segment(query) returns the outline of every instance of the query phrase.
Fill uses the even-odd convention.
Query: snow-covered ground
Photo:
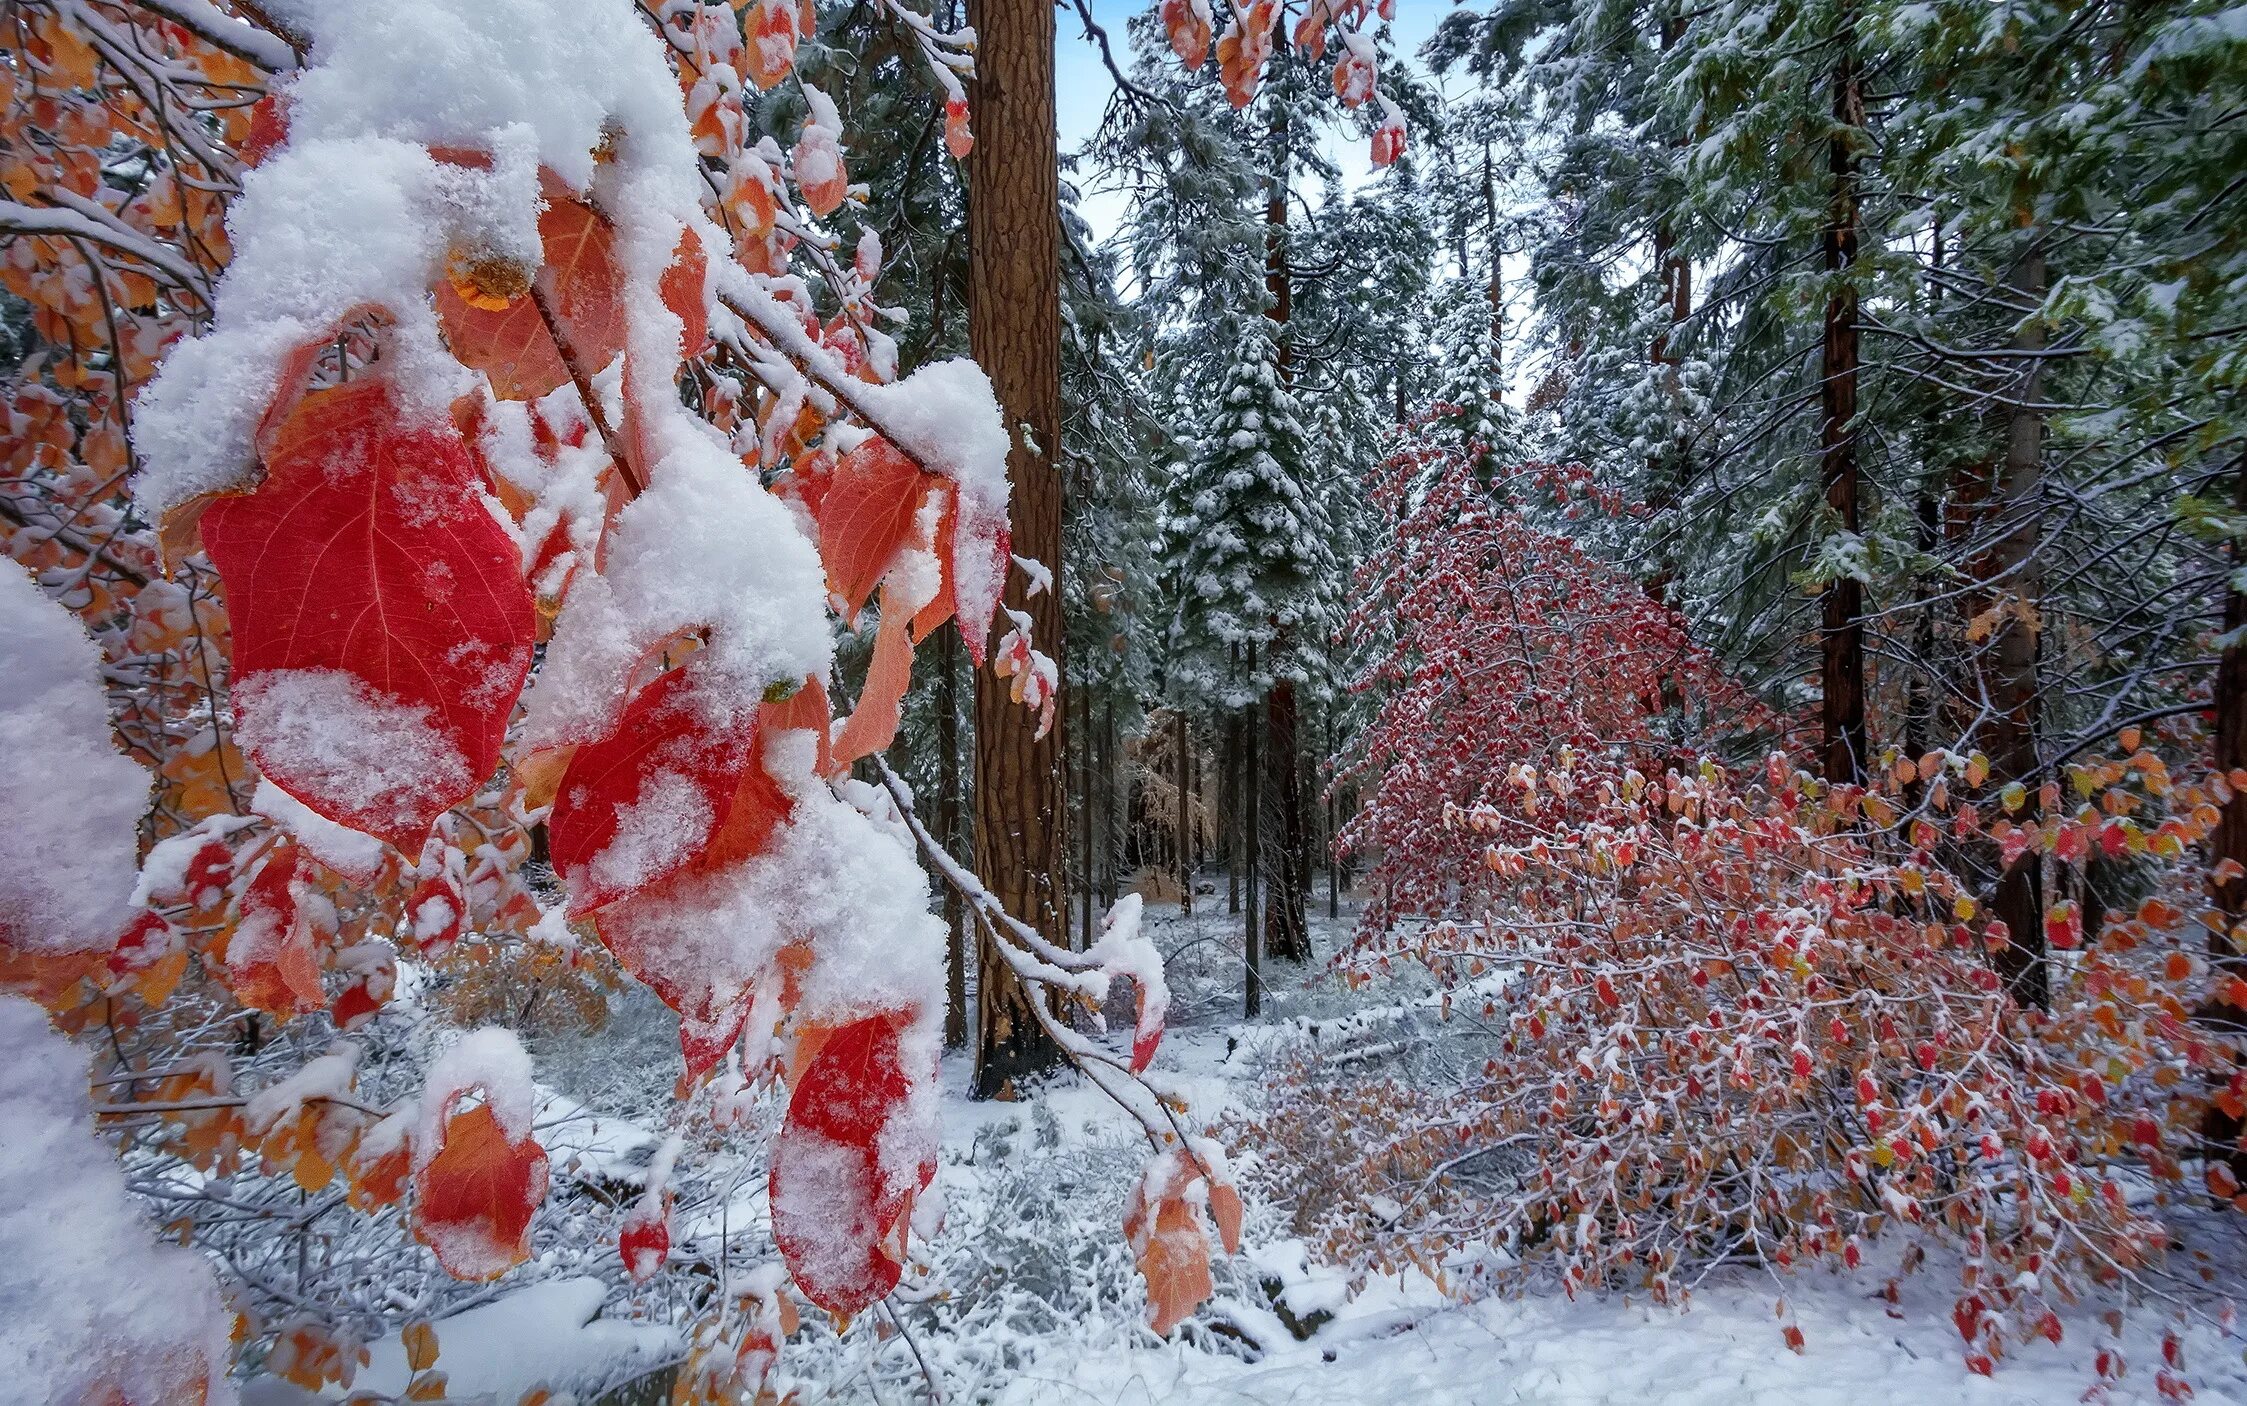
[[[1284,1208],[1251,1202],[1243,1255],[1217,1268],[1218,1297],[1167,1342],[1143,1327],[1144,1298],[1118,1223],[1146,1151],[1135,1125],[1088,1084],[1061,1077],[1018,1104],[970,1102],[965,1055],[945,1063],[944,1227],[924,1250],[929,1269],[842,1333],[810,1314],[781,1361],[799,1402],[978,1401],[1014,1406],[1320,1406],[1324,1403],[1681,1403],[1863,1406],[1875,1402],[2042,1406],[2076,1401],[2097,1383],[2091,1359],[2113,1341],[2090,1303],[2067,1322],[2063,1343],[2020,1348],[1989,1378],[1967,1372],[1949,1316],[1956,1277],[1938,1261],[1905,1280],[1900,1311],[1875,1295],[1886,1275],[1797,1274],[1780,1280],[1750,1268],[1710,1276],[1683,1313],[1628,1299],[1543,1296],[1456,1303],[1417,1273],[1353,1287],[1290,1238]],[[1313,909],[1314,963],[1268,963],[1266,1009],[1256,1023],[1242,1020],[1238,919],[1226,916],[1221,889],[1189,920],[1172,905],[1150,906],[1146,930],[1167,957],[1175,1002],[1158,1066],[1184,1085],[1199,1120],[1215,1123],[1256,1111],[1278,1057],[1307,1049],[1381,1057],[1427,1008],[1409,983],[1351,994],[1323,975],[1323,959],[1346,939],[1353,914]],[[586,1279],[559,1277],[435,1325],[458,1393],[484,1392],[503,1405],[539,1383],[618,1381],[677,1350],[676,1332],[631,1320],[635,1303]],[[611,1027],[577,1055],[571,1092],[546,1094],[538,1119],[560,1173],[629,1180],[655,1134],[612,1111],[664,1096],[677,1059],[666,1032]],[[2203,1320],[2183,1328],[2184,1363],[2200,1402],[2247,1402],[2242,1344]],[[2154,1379],[2169,1313],[2136,1307],[2119,1343],[2131,1369],[2107,1401],[2158,1402]],[[743,1175],[720,1201],[681,1210],[682,1236],[761,1219],[761,1176]],[[366,1387],[397,1389],[403,1352],[394,1339],[376,1344]],[[1274,1311],[1273,1286],[1293,1315],[1333,1315],[1300,1341]],[[1788,1351],[1773,1306],[1783,1296],[1806,1339],[1803,1354]]]

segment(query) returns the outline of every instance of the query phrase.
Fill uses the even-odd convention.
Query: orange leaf
[[[901,704],[909,685],[913,653],[905,610],[895,605],[895,592],[886,587],[873,652],[863,689],[834,744],[829,774],[839,773],[859,758],[883,752],[892,744],[899,726]]]
[[[1215,1292],[1209,1261],[1207,1238],[1191,1207],[1179,1199],[1164,1201],[1157,1211],[1155,1228],[1136,1258],[1147,1285],[1151,1325],[1156,1333],[1166,1335]]]
[[[870,436],[840,461],[820,496],[817,508],[821,551],[830,586],[852,614],[862,607],[911,536],[929,476],[913,461],[879,436]]]
[[[1243,1214],[1243,1205],[1237,1189],[1231,1184],[1212,1180],[1209,1192],[1209,1211],[1219,1231],[1220,1241],[1227,1253],[1237,1253],[1239,1249]]]
[[[1199,69],[1206,59],[1211,38],[1211,29],[1206,7],[1198,7],[1189,0],[1162,0],[1158,14],[1174,52],[1188,70]]]
[[[761,710],[761,726],[769,733],[794,729],[810,730],[817,737],[818,755],[815,770],[822,776],[830,773],[830,711],[826,688],[817,678],[807,678],[802,686],[783,701],[765,703]]]
[[[554,310],[589,376],[608,365],[623,348],[622,278],[615,261],[613,229],[598,211],[573,195],[557,176],[542,169],[540,176],[545,205],[537,221]],[[531,297],[519,297],[499,311],[473,306],[444,278],[434,288],[435,305],[449,345],[459,361],[488,375],[495,394],[504,399],[537,399],[566,382],[568,372]]]
[[[448,1103],[435,1151],[415,1168],[414,1235],[435,1252],[441,1265],[457,1279],[491,1280],[529,1257],[529,1223],[547,1191],[547,1156],[533,1137],[510,1140],[488,1102],[458,1112],[457,1097]]]
[[[293,841],[277,840],[248,882],[237,907],[235,923],[225,942],[224,983],[244,1006],[286,1019],[326,1007],[310,919],[299,899],[301,852]]]
[[[659,293],[665,306],[682,320],[684,327],[682,342],[683,355],[688,358],[700,356],[709,344],[707,309],[704,293],[708,262],[700,240],[691,229],[682,233],[672,264],[667,268],[659,283]]]

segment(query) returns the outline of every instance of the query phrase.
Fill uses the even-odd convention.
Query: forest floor
[[[925,1249],[932,1272],[898,1291],[892,1320],[869,1315],[843,1334],[811,1320],[783,1352],[782,1371],[798,1402],[996,1402],[1011,1406],[1300,1406],[1408,1402],[1421,1406],[1659,1402],[1839,1406],[1881,1401],[2046,1406],[2092,1398],[2094,1352],[2111,1341],[2091,1304],[2066,1323],[2064,1342],[2020,1348],[1989,1378],[1967,1372],[1950,1319],[1956,1273],[1938,1262],[1905,1280],[1900,1314],[1876,1295],[1885,1275],[1724,1271],[1705,1279],[1682,1314],[1634,1300],[1543,1295],[1458,1303],[1417,1271],[1352,1287],[1289,1234],[1288,1210],[1257,1197],[1254,1155],[1235,1146],[1235,1167],[1251,1197],[1243,1255],[1217,1266],[1218,1296],[1167,1342],[1143,1327],[1143,1296],[1117,1223],[1146,1151],[1134,1124],[1085,1083],[1063,1077],[1019,1103],[975,1103],[956,1091],[945,1100],[944,1227]],[[1197,1117],[1227,1125],[1266,1107],[1287,1061],[1396,1048],[1431,1008],[1407,982],[1352,995],[1323,973],[1355,917],[1313,908],[1314,962],[1268,964],[1266,1009],[1253,1023],[1241,1017],[1240,919],[1227,915],[1222,887],[1189,919],[1172,904],[1149,905],[1145,927],[1167,958],[1174,1003],[1158,1065],[1187,1087]],[[595,1280],[548,1280],[437,1328],[457,1399],[482,1390],[503,1406],[568,1363],[589,1382],[638,1372],[678,1350],[669,1331],[630,1323],[631,1304],[615,1297],[587,1324],[601,1295]],[[676,1070],[669,1032],[631,1009],[587,1051],[569,1093],[612,1110],[664,1085]],[[2242,1344],[2201,1321],[2183,1329],[2184,1360],[2201,1402],[2247,1402]],[[2104,1400],[2153,1403],[2166,1312],[2137,1309],[2120,1342],[2132,1369]],[[604,1114],[583,1155],[606,1157],[653,1137]],[[402,1349],[382,1342],[360,1387],[403,1385]],[[1773,1306],[1783,1295],[1807,1341],[1802,1355],[1787,1350]],[[1297,1317],[1332,1315],[1302,1340],[1280,1319],[1275,1299]],[[942,1072],[948,1090],[966,1089],[967,1058],[951,1057]],[[251,1394],[257,1406],[298,1399]]]

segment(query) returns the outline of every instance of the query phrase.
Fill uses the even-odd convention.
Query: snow
[[[953,566],[955,596],[962,618],[976,621],[990,617],[1003,588],[1003,559],[995,563],[982,546],[1005,524],[1009,498],[1007,471],[1008,436],[989,382],[980,368],[967,358],[953,358],[923,366],[893,385],[859,387],[856,392],[896,445],[914,454],[926,468],[951,478],[958,487],[959,509]]]
[[[240,487],[253,462],[253,434],[281,387],[284,363],[299,345],[325,340],[355,309],[380,305],[396,319],[386,335],[384,362],[407,410],[433,422],[475,382],[444,347],[427,289],[452,248],[535,249],[536,163],[521,142],[502,143],[488,172],[438,162],[418,144],[369,139],[293,142],[248,175],[229,224],[235,255],[217,290],[219,317],[213,331],[176,347],[136,403],[136,431],[145,461],[135,494],[154,517],[200,494]]]
[[[0,751],[8,760],[0,772],[0,863],[0,941],[44,953],[107,949],[132,917],[127,902],[135,887],[139,819],[147,803],[151,780],[142,768],[115,752],[101,680],[101,655],[72,614],[46,597],[31,577],[13,564],[0,565]]]
[[[385,850],[384,841],[324,817],[264,777],[260,779],[252,798],[251,809],[270,820],[304,846],[319,862],[359,884],[372,883],[381,867]]]
[[[251,1096],[243,1112],[249,1132],[262,1137],[282,1123],[293,1121],[308,1101],[347,1098],[351,1092],[359,1051],[355,1044],[340,1041],[330,1052],[307,1061],[294,1072]]]
[[[0,996],[0,1182],[0,1397],[23,1406],[71,1406],[116,1398],[153,1404],[193,1400],[205,1388],[215,1406],[235,1399],[225,1375],[231,1319],[209,1267],[198,1254],[157,1242],[153,1227],[128,1199],[124,1177],[109,1149],[98,1140],[87,1106],[86,1062],[32,1002]]]
[[[771,683],[826,676],[831,654],[824,573],[814,549],[785,509],[704,426],[694,422],[677,428],[673,452],[654,471],[648,489],[616,516],[602,575],[581,580],[570,591],[528,702],[527,744],[535,749],[591,740],[610,726],[625,702],[624,684],[643,655],[685,629],[707,632],[695,668],[714,693],[711,708],[754,709]]]
[[[536,266],[539,167],[550,169],[573,190],[595,189],[618,222],[631,344],[641,354],[676,345],[679,328],[654,291],[684,226],[707,227],[697,203],[694,153],[660,41],[629,4],[553,4],[546,0],[405,0],[373,6],[350,0],[285,0],[274,9],[311,41],[310,66],[288,82],[290,141],[246,177],[229,222],[234,257],[219,286],[216,327],[177,348],[139,400],[135,426],[146,463],[135,490],[153,516],[203,493],[239,487],[252,466],[252,437],[294,348],[324,340],[349,313],[373,304],[389,317],[382,361],[406,408],[434,419],[477,382],[446,350],[427,290],[456,248],[483,251]],[[488,169],[432,158],[430,146],[489,153]],[[671,355],[653,355],[668,397]]]
[[[648,778],[633,802],[617,805],[614,837],[588,864],[588,881],[600,890],[625,893],[685,862],[708,837],[714,820],[709,801],[689,777],[677,771],[662,771]]]
[[[541,1088],[534,1130],[557,1175],[592,1181],[605,1181],[636,1185],[644,1184],[662,1140],[635,1121],[599,1113],[565,1094]]]
[[[416,1170],[426,1165],[440,1147],[444,1120],[461,1096],[478,1090],[510,1142],[530,1135],[536,1103],[530,1057],[513,1031],[498,1027],[484,1027],[461,1035],[432,1062],[425,1078],[418,1124],[414,1136]]]
[[[492,1399],[511,1403],[540,1385],[558,1392],[629,1380],[674,1359],[683,1346],[675,1331],[654,1324],[602,1317],[606,1286],[590,1276],[552,1279],[505,1294],[493,1302],[433,1322],[438,1345],[437,1370],[447,1374],[446,1400]],[[352,1390],[401,1397],[411,1377],[402,1338],[396,1333],[370,1344],[370,1362],[356,1374]]]
[[[797,973],[797,1019],[837,1025],[881,1011],[913,1011],[918,1032],[932,1028],[943,1007],[943,927],[928,910],[928,879],[893,834],[809,775],[812,748],[784,746],[778,738],[765,754],[782,785],[796,787],[791,817],[777,827],[766,850],[726,872],[677,883],[660,910],[634,914],[634,944],[659,971],[687,977],[725,996],[758,988],[770,994],[780,982],[763,980],[784,947],[805,941],[819,960]]]
[[[346,670],[275,668],[236,685],[232,695],[238,740],[260,764],[316,791],[328,802],[359,816],[428,809],[419,798],[441,798],[459,794],[472,782],[468,760],[437,723],[431,708],[383,694]],[[327,833],[322,842],[346,854],[350,843]]]

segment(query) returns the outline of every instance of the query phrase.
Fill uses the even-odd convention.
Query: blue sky
[[[1094,41],[1084,38],[1073,5],[1062,5],[1056,13],[1058,35],[1056,60],[1057,122],[1061,149],[1067,153],[1083,143],[1096,130],[1113,88]],[[1391,40],[1400,54],[1413,55],[1452,6],[1452,0],[1398,0],[1395,20],[1389,26]],[[1152,0],[1090,0],[1094,17],[1108,32],[1120,65],[1130,63],[1125,21],[1133,14],[1151,7]],[[1125,211],[1121,196],[1094,191],[1079,208],[1096,232],[1104,236],[1113,231]],[[1369,169],[1364,140],[1354,137],[1340,141],[1328,136],[1328,155],[1353,182]],[[1216,83],[1214,60],[1203,69],[1208,82]],[[1081,178],[1096,186],[1096,178],[1089,171]]]

